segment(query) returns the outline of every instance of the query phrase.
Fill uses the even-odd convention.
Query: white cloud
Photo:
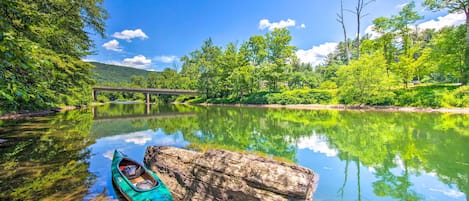
[[[82,61],[87,62],[98,62],[96,60],[88,58],[81,58]]]
[[[109,159],[110,160],[114,159],[113,158],[114,152],[114,150],[110,150],[106,151],[103,155],[104,157]]]
[[[310,136],[312,137],[303,137],[299,139],[299,143],[297,145],[299,149],[309,149],[315,152],[323,153],[324,154],[328,157],[333,157],[338,155],[338,151],[335,149],[331,149],[325,139],[315,135]]]
[[[405,3],[399,4],[395,6],[395,8],[401,10],[402,9],[410,3],[407,2]]]
[[[305,29],[306,28],[305,24],[301,24],[300,27],[300,28]]]
[[[428,189],[431,191],[443,193],[445,195],[454,199],[458,199],[464,197],[465,194],[459,191],[452,189],[447,189],[433,188]]]
[[[271,22],[267,19],[263,19],[259,21],[259,26],[258,28],[262,30],[266,29],[266,28],[270,31],[272,31],[277,28],[284,28],[289,27],[297,25],[296,24],[295,20],[289,19],[285,20],[287,21],[282,20],[278,22]]]
[[[449,15],[443,16],[438,17],[437,20],[432,20],[421,23],[418,26],[420,30],[431,29],[439,30],[440,29],[447,26],[451,26],[463,24],[465,21],[465,14],[463,13],[450,13]]]
[[[164,56],[157,56],[153,59],[156,61],[164,63],[172,63],[178,60],[179,58],[177,56],[171,55],[172,56],[168,56],[162,55]]]
[[[102,47],[103,47],[108,50],[119,52],[122,52],[123,48],[119,46],[119,42],[116,40],[114,39],[108,42],[103,44]]]
[[[124,140],[124,141],[128,143],[133,143],[137,145],[143,145],[152,140],[152,136],[146,132],[138,132],[134,133],[131,133],[133,134]]]
[[[141,29],[138,29],[134,30],[124,30],[120,32],[115,32],[112,36],[116,38],[125,40],[130,41],[134,38],[147,39],[148,37]]]
[[[314,66],[316,66],[322,63],[329,53],[332,53],[335,49],[338,44],[338,43],[331,42],[327,42],[318,46],[314,46],[310,49],[306,50],[299,49],[296,53],[296,54],[300,61],[304,63],[309,63]]]
[[[438,17],[436,20],[431,20],[421,23],[417,25],[420,32],[426,29],[432,29],[439,30],[443,28],[443,27],[450,26],[459,25],[465,23],[465,15],[462,13],[456,14],[458,13],[450,13],[450,14],[443,16]],[[375,31],[373,25],[369,25],[365,30],[365,34],[369,34],[371,38],[371,39],[375,39],[380,38],[381,34]]]
[[[374,25],[372,25],[368,26],[365,30],[365,34],[366,34],[370,35],[370,39],[376,39],[380,37],[381,37],[382,34],[379,33],[374,30]]]
[[[142,55],[138,55],[131,58],[126,58],[119,64],[131,67],[140,68],[144,69],[144,68],[148,67],[151,63],[151,60],[146,58],[146,57]]]
[[[108,140],[115,141],[124,142],[127,144],[132,143],[138,145],[144,145],[147,143],[152,141],[152,137],[153,133],[150,129],[145,131],[141,131],[120,135],[112,136],[108,138]],[[114,151],[107,151],[103,156],[107,158],[112,158],[113,152]]]

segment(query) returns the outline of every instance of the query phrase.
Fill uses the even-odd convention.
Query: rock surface
[[[319,177],[312,170],[292,164],[259,157],[254,155],[221,150],[214,150],[202,153],[172,147],[160,146],[151,146],[146,149],[144,161],[145,164],[158,174],[171,191],[175,200],[241,200],[245,201],[256,200],[269,200],[273,201],[290,200],[312,200],[314,191],[315,191]]]

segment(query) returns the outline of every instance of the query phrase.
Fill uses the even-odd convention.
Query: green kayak
[[[149,200],[157,201],[172,201],[173,199],[169,190],[159,178],[156,174],[146,168],[138,163],[132,160],[125,154],[116,150],[115,151],[113,157],[111,169],[112,173],[112,180],[116,187],[122,194],[126,199],[136,201],[151,201]]]

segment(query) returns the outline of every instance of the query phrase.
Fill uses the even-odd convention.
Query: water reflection
[[[120,149],[136,160],[141,162],[146,147],[152,145],[166,145],[203,150],[217,148],[245,151],[294,162],[312,169],[322,175],[314,200],[468,200],[469,189],[469,115],[430,113],[355,112],[337,111],[318,111],[229,107],[205,107],[178,105],[163,106],[153,105],[149,109],[144,105],[112,104],[97,107],[87,111],[73,111],[53,116],[17,121],[7,121],[0,123],[1,175],[1,199],[29,199],[52,198],[68,195],[73,199],[118,198],[112,187],[109,168],[113,149]],[[72,188],[64,189],[63,181]]]
[[[87,111],[81,111],[77,110],[50,117],[41,117],[24,120],[5,121],[0,129],[0,138],[7,140],[0,144],[0,200],[38,200],[42,199],[57,200],[79,200],[83,198],[87,192],[89,185],[93,182],[94,176],[88,172],[89,163],[87,161],[90,157],[90,151],[86,148],[93,143],[88,137],[92,121],[92,115]]]

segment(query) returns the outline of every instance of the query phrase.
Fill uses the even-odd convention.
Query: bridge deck
[[[197,95],[199,91],[194,90],[190,90],[170,89],[165,89],[145,88],[136,88],[118,87],[98,86],[95,87],[93,87],[94,92],[95,91],[109,91],[130,92],[135,92],[153,94],[157,94],[178,95]]]

